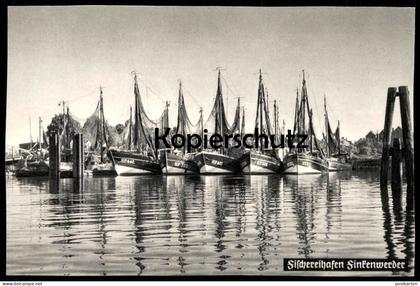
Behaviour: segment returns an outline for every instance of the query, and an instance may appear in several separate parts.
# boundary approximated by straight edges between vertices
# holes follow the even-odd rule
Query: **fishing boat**
[[[85,122],[82,129],[82,132],[85,137],[87,150],[85,154],[85,174],[93,176],[113,176],[117,174],[111,160],[106,157],[106,151],[109,150],[110,144],[109,128],[104,115],[103,102],[103,90],[100,86],[100,96],[95,111]]]
[[[298,90],[296,99],[295,116],[293,134],[304,135],[308,135],[309,141],[308,147],[304,148],[294,148],[286,154],[283,162],[284,166],[284,173],[289,174],[312,174],[328,172],[328,163],[325,159],[325,157],[317,139],[314,130],[312,116],[312,111],[309,107],[307,90],[305,77],[305,73],[303,70],[303,75],[301,96],[300,101]],[[309,120],[308,124],[306,124],[306,111],[308,114]]]
[[[348,154],[341,151],[340,123],[338,120],[337,130],[333,133],[330,125],[329,120],[326,103],[326,98],[324,95],[324,106],[325,128],[325,133],[324,138],[325,140],[326,158],[329,164],[329,171],[338,171],[349,170],[352,168],[351,164],[348,159]]]
[[[194,160],[196,150],[188,150],[185,144],[183,148],[164,148],[159,150],[159,161],[162,169],[162,173],[167,175],[176,174],[190,174],[199,173],[199,169],[196,162]],[[180,80],[179,85],[178,108],[177,124],[175,133],[182,135],[185,139],[188,134],[199,134],[203,124],[202,113],[202,108],[200,111],[200,118],[197,124],[193,125],[190,120],[187,113],[182,88],[182,83]]]
[[[42,126],[42,120],[43,119],[39,118],[39,130],[38,139],[36,143],[32,143],[32,136],[30,133],[31,142],[29,150],[21,149],[19,147],[20,159],[16,163],[14,167],[14,173],[16,177],[21,177],[48,176],[49,172],[48,158],[48,151],[44,147],[48,144],[45,140],[45,136],[40,135],[43,133]]]
[[[200,174],[229,174],[240,173],[241,169],[239,160],[242,154],[239,150],[223,146],[217,149],[208,149],[203,147],[194,157],[194,160],[198,166]],[[239,99],[238,101],[238,105],[236,109],[234,120],[232,125],[228,124],[224,108],[221,79],[220,68],[218,74],[218,84],[216,96],[212,111],[208,119],[204,125],[203,130],[208,130],[210,138],[210,133],[224,135],[235,134],[239,132],[240,126],[240,112]]]
[[[264,148],[263,139],[259,140],[258,148],[247,150],[240,160],[240,162],[243,174],[265,174],[280,173],[282,168],[282,164],[274,149]],[[259,80],[258,94],[257,109],[255,125],[255,130],[258,130],[262,134],[267,134],[269,142],[272,134],[270,119],[268,111],[268,104],[262,79],[261,69],[260,71]],[[277,113],[277,107],[275,104],[275,116]]]
[[[127,127],[129,129],[127,133],[130,135],[124,145],[124,149],[118,149],[110,148],[108,153],[110,158],[114,164],[117,175],[132,175],[155,174],[161,174],[161,167],[158,160],[156,149],[152,140],[152,135],[156,126],[163,130],[164,120],[167,120],[167,109],[164,110],[164,113],[158,121],[153,121],[148,118],[142,103],[137,80],[137,74],[134,74],[134,89],[135,103],[134,126],[131,123],[131,114],[129,119],[130,123]]]

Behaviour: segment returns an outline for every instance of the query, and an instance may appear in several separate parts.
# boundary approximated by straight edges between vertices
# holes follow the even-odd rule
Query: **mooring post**
[[[394,110],[395,98],[397,91],[396,87],[389,87],[388,90],[386,108],[383,138],[383,146],[381,164],[380,183],[381,187],[386,187],[387,183],[388,174],[389,168],[389,155],[391,135],[391,128]]]
[[[405,163],[405,169],[407,184],[407,188],[408,192],[412,192],[414,189],[414,161],[413,140],[410,105],[409,98],[409,92],[407,86],[400,86],[399,88],[400,106],[401,120],[402,126],[403,146],[402,150]]]
[[[58,134],[56,133],[51,133],[49,136],[49,177],[52,179],[58,179],[60,176],[60,138]]]
[[[75,134],[73,140],[73,178],[83,178],[84,161],[83,158],[84,154],[83,145],[83,135],[81,134]]]
[[[56,179],[60,178],[60,136],[56,133],[51,133],[48,139],[50,144],[49,145],[49,174],[51,179]]]
[[[400,140],[399,138],[394,138],[393,142],[392,153],[392,180],[391,184],[392,188],[393,198],[400,197],[401,193],[401,188],[402,188],[401,184],[402,170],[401,166],[402,164],[401,158],[402,160],[402,154]]]

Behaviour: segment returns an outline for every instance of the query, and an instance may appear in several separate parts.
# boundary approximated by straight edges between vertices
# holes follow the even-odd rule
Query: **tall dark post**
[[[60,136],[56,133],[51,133],[49,136],[49,177],[52,179],[58,179],[60,176]]]
[[[81,134],[75,134],[73,140],[73,178],[83,178],[84,162],[83,157],[84,159],[83,140],[83,135]]]
[[[383,148],[382,152],[380,182],[381,187],[385,187],[387,184],[388,173],[389,167],[389,155],[391,135],[391,128],[393,116],[394,107],[397,90],[395,87],[389,87],[388,90],[386,108],[383,138]]]
[[[403,154],[405,161],[405,167],[407,183],[407,190],[411,193],[414,188],[414,160],[413,139],[411,119],[411,113],[409,99],[409,92],[407,86],[401,86],[398,88],[398,92],[400,99],[400,108],[402,128],[403,142]]]
[[[402,175],[401,162],[401,150],[400,139],[398,138],[394,138],[393,142],[392,153],[392,180],[391,185],[392,183],[393,195],[396,189],[398,194],[401,190],[401,179]]]

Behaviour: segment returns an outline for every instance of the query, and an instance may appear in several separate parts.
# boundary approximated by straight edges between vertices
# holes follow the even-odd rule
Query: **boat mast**
[[[127,145],[129,152],[131,149],[132,133],[132,107],[130,104],[130,112],[129,125],[128,142],[128,147]]]
[[[311,108],[308,113],[310,125],[311,127],[309,128],[310,130],[310,151],[311,155],[313,151],[313,141],[314,133],[313,135],[314,130],[312,130],[312,110]]]
[[[283,119],[282,123],[283,127],[282,125],[282,134],[285,134],[285,122]],[[285,158],[284,157],[285,148],[282,148],[282,155],[283,157],[281,158]]]
[[[325,135],[326,145],[326,156],[328,157],[330,156],[329,139],[328,121],[328,118],[326,104],[326,97],[324,93],[324,108],[325,126],[325,131],[326,137]]]
[[[185,137],[186,136],[186,132],[185,129],[186,125],[185,114],[182,112],[186,109],[184,105],[184,100],[183,96],[182,83],[180,79],[179,82],[179,88],[178,105],[178,109],[177,128],[177,134],[180,130],[178,129],[181,128],[182,135]],[[184,147],[182,149],[182,153],[185,154],[186,152],[186,147],[184,144]]]
[[[30,137],[31,149],[32,147],[33,143],[31,126],[31,118],[29,115],[29,133]]]
[[[223,135],[222,116],[223,109],[222,108],[223,106],[221,105],[222,101],[222,92],[221,79],[221,75],[220,68],[218,68],[218,84],[216,100],[217,100],[217,105],[218,119],[219,127],[218,125],[219,133],[222,137]],[[223,155],[224,153],[224,148],[222,145],[221,152]]]
[[[135,71],[134,74],[134,84],[135,104],[135,113],[134,118],[135,116],[134,125],[134,139],[133,144],[138,150],[136,151],[140,151],[139,133],[138,129],[139,131],[139,108],[140,108],[138,104],[138,96],[137,89],[138,91],[137,75]]]
[[[267,115],[269,115],[269,95],[268,90],[269,89],[265,88],[266,105],[267,107]]]
[[[299,127],[299,90],[300,89],[296,88],[296,98],[295,111],[294,120],[293,135],[297,134],[296,133],[297,130],[298,134],[300,130]]]
[[[243,137],[245,128],[245,110],[243,106],[242,108],[242,117],[241,126],[241,130],[240,134],[242,140]]]
[[[338,155],[342,154],[341,153],[341,144],[340,129],[340,122],[338,119],[338,124],[336,134],[337,141],[338,147]]]
[[[201,130],[201,138],[204,138],[204,132],[203,117],[203,109],[201,106],[199,112],[200,113],[200,117],[199,119]],[[201,147],[202,152],[204,148],[203,149],[204,140],[202,140]]]
[[[101,133],[105,132],[105,128],[103,120],[103,93],[101,85],[100,87],[100,102],[99,121],[99,125],[100,129],[99,135],[100,147],[101,163],[105,162],[104,161],[103,146],[103,134]]]
[[[39,128],[38,132],[39,130],[38,134],[39,132],[38,137],[38,149],[41,150],[41,136],[42,124],[41,126],[42,122],[41,117],[39,117]]]
[[[260,134],[263,134],[263,113],[264,93],[264,89],[262,81],[262,77],[261,68],[259,71],[259,120]],[[261,138],[260,150],[261,152],[263,151],[262,140]]]
[[[278,133],[278,115],[277,102],[278,101],[274,100],[274,125],[275,139],[277,140],[279,134]]]
[[[303,75],[302,86],[302,98],[301,113],[302,129],[304,129],[300,131],[304,134],[305,132],[306,134],[305,123],[305,110],[307,98],[306,82],[305,77],[305,73],[303,69],[302,71]]]

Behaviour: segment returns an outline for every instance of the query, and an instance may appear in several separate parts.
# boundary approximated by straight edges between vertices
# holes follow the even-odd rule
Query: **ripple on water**
[[[222,275],[226,274],[235,275],[303,275],[283,271],[283,257],[386,258],[393,257],[413,259],[414,251],[414,218],[412,213],[406,214],[405,200],[392,200],[391,191],[386,199],[379,189],[377,173],[356,172],[309,176],[202,176],[85,178],[81,186],[74,185],[71,179],[61,179],[58,187],[51,186],[45,178],[7,179],[7,275]],[[339,273],[313,272],[313,275],[343,275]],[[412,275],[412,273],[384,273],[390,275]],[[356,275],[366,275],[366,273],[349,273]]]

